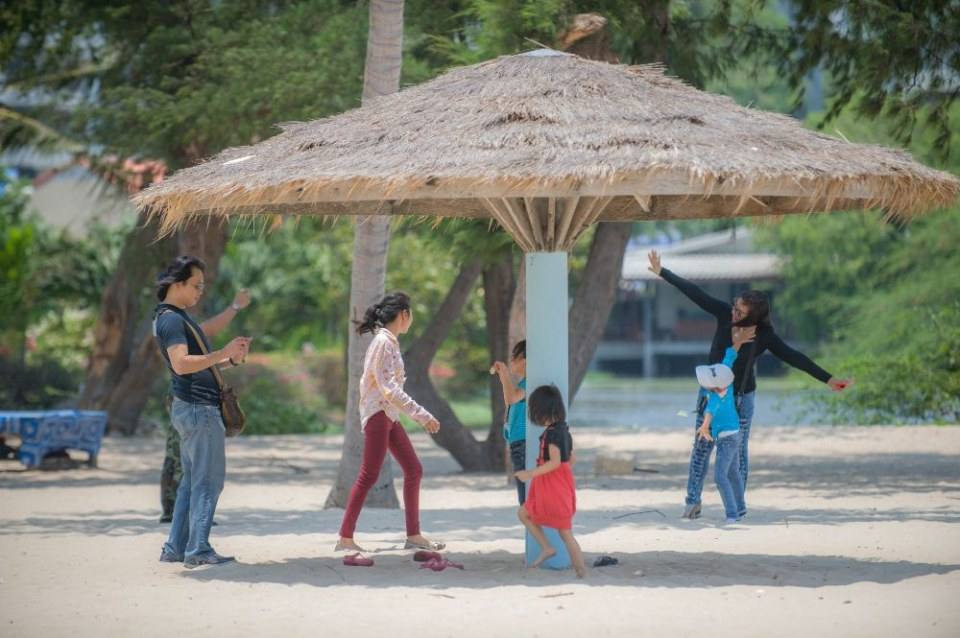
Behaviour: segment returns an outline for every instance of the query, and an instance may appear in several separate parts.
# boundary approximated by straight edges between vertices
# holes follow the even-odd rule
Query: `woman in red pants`
[[[364,441],[363,458],[357,479],[351,491],[341,527],[337,550],[362,551],[354,540],[356,522],[368,492],[377,480],[388,448],[404,472],[403,489],[407,536],[406,549],[442,550],[444,545],[427,539],[421,534],[419,524],[419,495],[422,467],[407,434],[398,420],[400,413],[406,414],[432,434],[439,430],[439,422],[404,392],[405,375],[398,337],[408,331],[412,323],[410,299],[405,293],[396,292],[387,295],[379,302],[366,310],[363,320],[356,326],[359,334],[371,333],[375,335],[366,352],[360,386],[360,415]]]

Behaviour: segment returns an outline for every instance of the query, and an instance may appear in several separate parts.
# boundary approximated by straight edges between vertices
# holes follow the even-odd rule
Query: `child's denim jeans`
[[[526,442],[522,440],[509,443],[510,450],[511,462],[514,472],[525,470]],[[526,488],[526,484],[516,478],[515,480],[519,505],[525,504]]]
[[[716,440],[717,454],[715,472],[715,480],[723,502],[727,519],[736,519],[746,512],[743,483],[739,465],[742,433],[738,432],[729,436],[721,437]]]
[[[698,398],[698,406],[697,415],[694,431],[694,440],[690,458],[686,500],[687,505],[700,504],[704,482],[709,470],[710,456],[714,446],[714,442],[703,439],[697,436],[696,431],[702,424],[704,416],[703,409],[705,405],[706,391],[701,388]],[[744,492],[746,488],[749,468],[748,449],[748,444],[754,409],[755,392],[751,392],[742,396],[738,402],[738,411],[740,419],[740,449],[739,470]],[[737,514],[742,515],[746,513],[745,509]]]

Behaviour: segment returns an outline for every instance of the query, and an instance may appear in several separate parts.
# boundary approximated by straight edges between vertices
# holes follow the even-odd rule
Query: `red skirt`
[[[559,468],[546,474],[534,477],[529,487],[527,497],[524,506],[533,522],[540,526],[551,527],[560,530],[567,530],[572,529],[572,520],[576,510],[576,502],[575,481],[569,462],[563,462]]]

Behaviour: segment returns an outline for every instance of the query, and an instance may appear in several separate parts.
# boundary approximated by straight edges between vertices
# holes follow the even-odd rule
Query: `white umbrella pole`
[[[566,252],[535,252],[526,254],[526,296],[527,390],[528,397],[538,386],[553,384],[561,390],[568,413],[570,408],[568,386],[569,378],[568,309],[568,258]],[[547,538],[558,553],[543,565],[557,569],[569,568],[572,562],[556,529],[544,528]],[[535,469],[539,450],[539,438],[544,428],[534,425],[528,417],[526,432],[526,469]],[[540,551],[537,543],[528,532],[526,538],[526,556],[528,563],[536,559]]]

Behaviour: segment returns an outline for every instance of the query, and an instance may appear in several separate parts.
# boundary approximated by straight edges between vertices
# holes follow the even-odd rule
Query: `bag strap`
[[[201,336],[189,321],[181,318],[192,333],[202,353],[205,355],[209,354],[204,341]],[[223,390],[226,385],[221,373],[220,373],[217,362],[207,369],[210,369],[221,391]],[[173,312],[168,309],[163,309],[157,316],[158,320],[162,314],[169,312]]]

